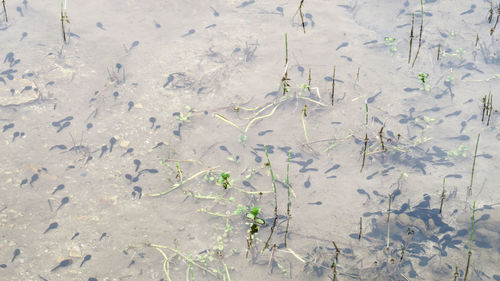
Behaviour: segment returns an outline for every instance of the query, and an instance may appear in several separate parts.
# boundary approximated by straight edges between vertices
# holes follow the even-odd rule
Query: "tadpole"
[[[64,205],[68,203],[70,199],[68,198],[70,197],[63,197],[60,202],[60,204],[58,208],[55,210],[57,211]]]
[[[125,151],[127,152],[125,152],[120,156],[122,157],[128,154],[130,154],[135,150],[133,148],[129,148]]]
[[[54,190],[52,193],[53,196],[57,191],[60,191],[64,189],[65,185],[63,184],[59,184]]]
[[[134,102],[133,101],[129,101],[128,104],[128,111],[130,111],[134,106]]]
[[[33,183],[39,179],[39,175],[36,173],[34,174],[33,174],[29,183],[32,187],[32,185]]]
[[[137,159],[136,158],[133,162],[136,167],[135,172],[137,172],[141,164],[141,161]]]
[[[116,138],[112,137],[111,137],[109,141],[110,143],[110,147],[109,151],[111,154],[114,145],[115,145],[117,141]]]
[[[13,256],[11,260],[11,263],[14,262],[15,259],[19,256],[21,252],[20,249],[15,249],[13,253]]]
[[[44,234],[45,234],[49,231],[53,229],[56,229],[58,227],[58,223],[56,222],[51,223],[48,227],[43,233]]]
[[[62,261],[59,264],[51,270],[51,272],[53,272],[60,268],[65,267],[66,267],[72,264],[72,260],[70,259],[66,259]]]
[[[106,145],[103,145],[101,148],[101,153],[99,157],[100,159],[103,155],[108,149]]]
[[[152,123],[151,128],[151,130],[154,126],[156,121],[156,118],[154,117],[150,117],[149,120],[150,123]]]
[[[83,259],[80,265],[80,267],[82,267],[84,263],[90,260],[92,256],[89,254],[87,254]]]

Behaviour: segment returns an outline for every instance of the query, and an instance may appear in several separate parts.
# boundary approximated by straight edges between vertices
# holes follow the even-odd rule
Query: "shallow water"
[[[66,44],[63,40],[59,4],[7,0],[8,24],[2,15],[0,57],[0,150],[4,160],[0,165],[0,275],[8,280],[300,280],[332,280],[337,246],[339,251],[336,269],[337,280],[452,280],[457,265],[461,281],[464,276],[470,239],[472,207],[476,203],[474,232],[468,280],[500,280],[497,263],[500,257],[498,174],[498,117],[495,92],[499,85],[498,30],[489,35],[497,16],[496,11],[488,24],[489,1],[424,1],[422,45],[413,68],[421,22],[420,1],[304,1],[302,28],[298,1],[279,2],[265,1],[118,1],[67,3]],[[266,222],[255,234],[248,251],[250,222],[246,215],[254,205],[261,208],[258,216]],[[483,120],[483,96],[493,93],[492,116]],[[291,216],[285,248],[288,193],[286,181],[289,165]],[[412,12],[415,16],[412,58],[408,64]],[[278,217],[271,237],[275,204],[272,175],[275,179]],[[478,133],[480,137],[471,188],[471,172]],[[290,90],[283,95],[282,78],[286,69]],[[223,171],[230,174],[227,185],[217,181]],[[334,106],[331,99],[333,71],[335,75]],[[288,41],[288,65],[285,61],[285,33]],[[439,215],[444,177],[445,196]],[[267,162],[266,148],[273,174]]]

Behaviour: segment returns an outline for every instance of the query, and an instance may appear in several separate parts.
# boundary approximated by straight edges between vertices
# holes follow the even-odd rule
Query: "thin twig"
[[[210,168],[200,171],[187,179],[183,181],[173,184],[170,189],[167,190],[163,192],[155,194],[147,194],[147,196],[154,197],[158,197],[163,196],[177,189],[186,183],[203,174],[218,168],[220,166],[217,166]]]
[[[424,16],[423,5],[423,0],[421,0],[421,23],[420,27],[419,42],[418,48],[413,62],[412,64],[412,68],[413,67],[419,54],[419,52],[421,48],[422,39],[423,27],[423,20]]]
[[[473,178],[474,177],[475,165],[477,153],[478,146],[480,135],[479,133],[478,135],[475,150],[473,161],[472,169],[471,174],[471,182],[469,188],[469,192],[472,192]]]

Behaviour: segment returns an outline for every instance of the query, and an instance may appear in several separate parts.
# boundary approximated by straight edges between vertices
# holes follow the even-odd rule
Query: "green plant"
[[[223,186],[224,189],[227,189],[230,184],[229,180],[230,174],[228,173],[222,172],[220,178],[216,181],[219,183]]]
[[[62,32],[64,43],[67,43],[66,29],[65,28],[64,23],[70,23],[67,15],[66,2],[66,0],[61,0],[61,22]]]
[[[254,237],[254,235],[258,232],[259,228],[260,225],[264,225],[265,224],[264,220],[258,217],[260,213],[260,207],[254,206],[249,213],[246,214],[246,218],[250,220],[249,238],[247,240],[247,250],[246,257],[248,257],[248,253],[252,244]]]
[[[467,155],[468,146],[463,144],[461,144],[456,150],[450,151],[447,152],[448,156],[456,157],[460,156],[465,158]]]
[[[395,45],[396,38],[392,37],[385,37],[385,45],[388,46],[391,53],[396,53],[398,49],[397,48],[396,43]]]
[[[181,112],[177,115],[175,115],[175,119],[178,121],[182,123],[187,123],[191,121],[190,119],[191,115],[195,110],[189,106],[185,106],[185,108],[187,111],[187,113],[185,114]]]
[[[8,24],[8,19],[7,12],[5,4],[5,0],[2,1],[5,18],[5,20]]]
[[[421,86],[420,90],[425,90],[423,91],[429,92],[430,90],[430,84],[427,83],[427,80],[429,76],[429,74],[427,73],[420,72],[418,76],[419,81],[422,83],[422,88]]]
[[[465,274],[464,275],[464,279],[462,280],[466,281],[467,279],[469,269],[471,254],[472,256],[472,245],[474,229],[475,217],[475,200],[473,204],[472,222],[470,238],[468,250],[468,256]],[[479,136],[478,139],[479,141]]]
[[[264,225],[265,224],[264,220],[258,217],[260,213],[260,207],[255,206],[246,214],[246,218],[250,220],[252,224],[260,225]]]

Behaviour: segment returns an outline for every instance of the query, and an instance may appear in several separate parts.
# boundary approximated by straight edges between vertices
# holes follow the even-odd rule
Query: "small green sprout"
[[[395,38],[391,37],[385,37],[385,45],[388,46],[392,46],[393,44],[396,40]]]
[[[468,148],[466,145],[462,144],[457,148],[459,149],[450,151],[447,152],[448,156],[453,157],[458,157],[460,156],[464,158],[467,156],[467,152]]]
[[[237,163],[238,163],[239,159],[240,159],[239,155],[235,155],[234,157],[232,156],[228,156],[226,159],[232,162]]]
[[[426,80],[429,75],[428,73],[424,73],[420,72],[418,76],[419,80],[423,83],[426,83]]]
[[[398,49],[397,48],[396,43],[395,45],[396,38],[392,37],[385,37],[385,45],[389,47],[390,47],[391,54],[392,53],[396,53]]]
[[[187,112],[188,113],[184,114],[181,112],[177,115],[175,115],[175,119],[182,123],[187,123],[191,121],[190,119],[191,115],[195,110],[189,106],[185,106]]]
[[[264,225],[265,223],[263,219],[259,218],[258,217],[258,216],[260,212],[260,207],[254,206],[248,214],[247,212],[246,218],[252,221],[253,224],[260,225]]]
[[[245,145],[247,140],[247,136],[243,134],[240,134],[238,137],[238,142],[242,144],[244,147]]]
[[[238,204],[236,209],[233,213],[233,215],[237,215],[242,214],[248,212],[248,208],[244,205],[240,204]]]
[[[450,74],[451,75],[447,75],[446,80],[445,78],[444,84],[449,87],[453,85],[455,80],[455,77],[454,76]]]
[[[230,174],[228,173],[222,172],[220,178],[218,179],[218,183],[222,184],[222,187],[223,185],[224,189],[227,189],[229,185],[230,186],[229,180]]]
[[[430,84],[427,83],[427,79],[429,76],[429,74],[427,73],[420,72],[418,76],[418,78],[421,82],[422,84],[422,88],[421,86],[420,90],[425,90],[427,92],[431,91],[430,90]]]

